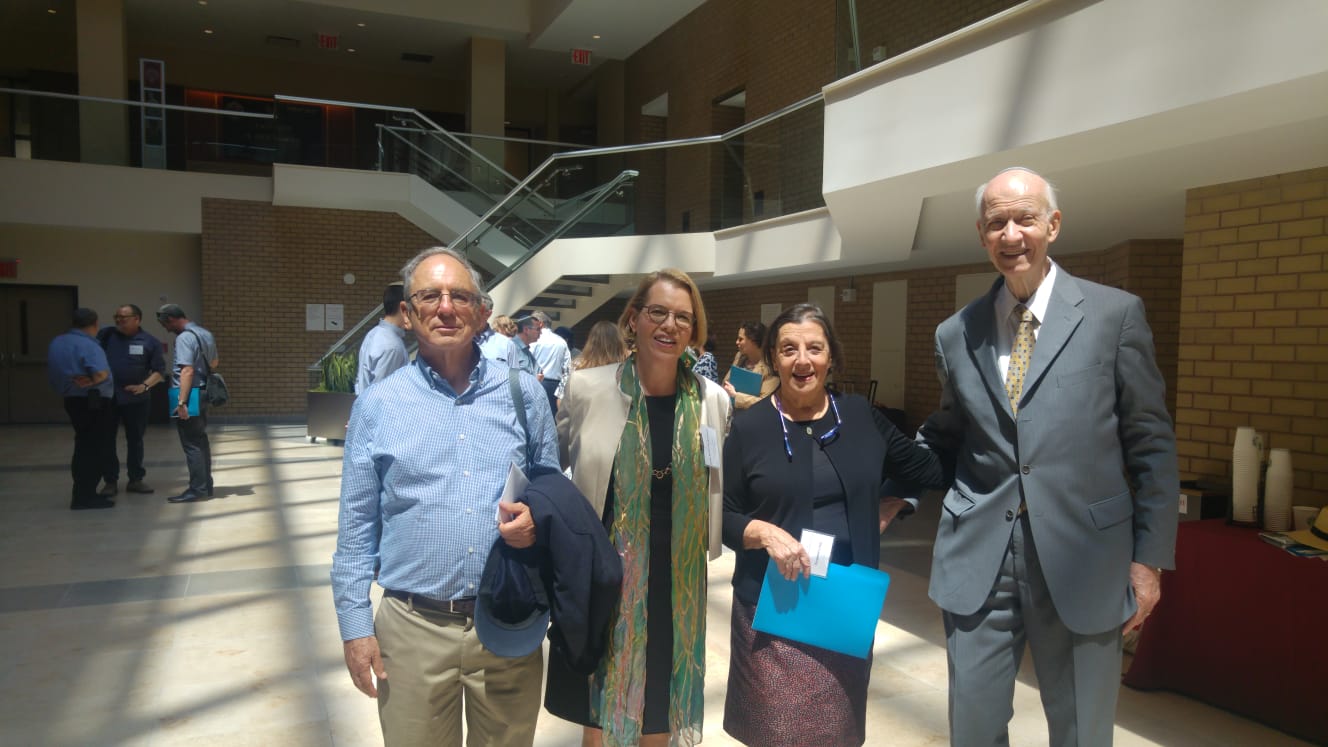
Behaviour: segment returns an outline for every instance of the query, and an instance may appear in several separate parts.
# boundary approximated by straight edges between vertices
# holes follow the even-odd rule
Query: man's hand
[[[190,417],[187,404],[177,404],[176,411],[177,418],[182,421],[187,421]]]
[[[344,656],[347,668],[356,687],[370,698],[377,698],[378,691],[374,683],[374,676],[381,680],[387,678],[376,637],[368,636],[344,642]]]
[[[85,375],[77,375],[72,378],[73,383],[80,388],[88,388],[94,385],[94,381],[93,378]]]
[[[879,503],[879,525],[878,532],[883,533],[888,526],[896,517],[900,512],[907,508],[909,504],[904,500],[899,498],[892,497],[881,499]]]
[[[1134,591],[1138,608],[1136,612],[1124,625],[1122,629],[1122,635],[1142,626],[1145,620],[1160,600],[1161,595],[1160,582],[1160,570],[1133,561],[1130,566],[1130,581]]]
[[[498,528],[501,536],[506,543],[513,548],[520,549],[532,546],[535,542],[535,524],[528,505],[521,503],[511,503],[500,500],[499,509],[513,518],[500,522]]]

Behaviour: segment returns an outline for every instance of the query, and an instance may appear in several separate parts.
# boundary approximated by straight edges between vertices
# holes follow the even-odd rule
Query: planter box
[[[330,441],[343,442],[352,407],[356,397],[351,393],[308,391],[307,396],[307,434],[311,442],[321,438]]]

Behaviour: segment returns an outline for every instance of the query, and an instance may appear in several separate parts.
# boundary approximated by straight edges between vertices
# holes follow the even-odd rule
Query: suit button
[[[1007,510],[1005,514],[1005,518],[1007,521],[1011,521],[1014,519],[1015,513],[1013,510]]]
[[[1026,465],[1022,465],[1021,470],[1022,474],[1026,475],[1030,474],[1031,470],[1030,466]]]

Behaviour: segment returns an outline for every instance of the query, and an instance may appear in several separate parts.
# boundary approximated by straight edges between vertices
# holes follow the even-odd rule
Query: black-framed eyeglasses
[[[655,325],[663,325],[671,315],[679,329],[689,329],[695,324],[695,319],[690,313],[673,311],[664,307],[656,305],[652,305],[642,308],[645,314]]]
[[[834,395],[827,393],[835,419],[835,425],[824,433],[816,437],[816,441],[823,448],[835,439],[842,424],[842,420],[838,411]],[[785,451],[789,461],[794,460],[786,422],[779,397],[776,395],[772,398],[779,413]]]
[[[410,301],[416,308],[427,313],[437,308],[440,304],[443,296],[449,297],[452,305],[457,308],[469,308],[479,303],[479,295],[465,291],[445,291],[437,289],[424,289],[411,294]]]

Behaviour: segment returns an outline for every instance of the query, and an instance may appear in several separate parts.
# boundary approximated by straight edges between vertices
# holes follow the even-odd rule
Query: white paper
[[[324,331],[324,304],[305,304],[306,310],[306,331]]]
[[[827,575],[834,542],[835,536],[808,529],[803,529],[800,541],[809,556],[811,563],[810,574],[823,578]]]
[[[325,329],[329,331],[340,331],[344,329],[344,304],[325,304]]]
[[[700,431],[703,449],[703,455],[706,466],[712,468],[718,468],[721,464],[721,456],[716,432],[714,428],[708,425],[702,424]]]
[[[510,466],[503,492],[500,499],[501,502],[516,503],[519,496],[523,495],[529,484],[528,478],[514,461]],[[502,510],[500,505],[496,509],[496,521],[501,524],[511,520],[515,518],[515,514],[508,513]]]
[[[130,355],[144,355],[144,345],[140,344],[130,344],[128,351]]]

